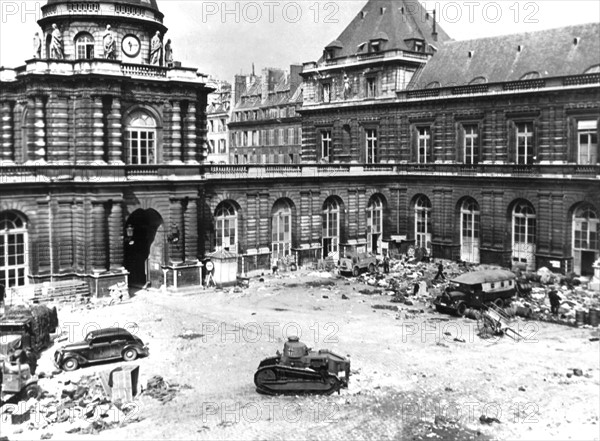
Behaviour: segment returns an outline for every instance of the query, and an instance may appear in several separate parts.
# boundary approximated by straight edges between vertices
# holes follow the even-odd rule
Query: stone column
[[[182,163],[181,159],[182,155],[181,149],[182,147],[181,130],[181,110],[180,105],[178,101],[173,101],[172,118],[172,125],[171,129],[172,133],[171,152],[172,157],[170,163],[173,164],[180,164]]]
[[[92,236],[91,257],[90,261],[92,270],[107,270],[106,260],[107,262],[107,252],[105,244],[107,239],[106,235],[105,220],[105,208],[102,202],[93,202],[91,216],[92,226],[91,230]]]
[[[55,95],[50,95],[48,103],[48,125],[47,129],[48,133],[48,161],[54,163],[59,162],[66,163],[69,159],[69,139],[68,100],[64,97],[59,97]]]
[[[12,115],[12,107],[9,101],[3,101],[1,108],[1,121],[0,121],[2,132],[1,130],[2,135],[0,141],[0,163],[13,163],[15,158],[14,151],[14,127]]]
[[[93,152],[92,121],[91,98],[88,94],[76,97],[75,108],[75,158],[78,163],[90,163],[93,159]]]
[[[188,111],[186,119],[186,129],[185,152],[184,156],[186,164],[198,164],[197,159],[197,146],[196,141],[197,137],[196,132],[196,106],[194,102],[190,102],[188,107]]]
[[[198,216],[197,199],[189,199],[184,215],[184,227],[183,231],[184,239],[184,252],[186,261],[196,261],[198,257]]]
[[[35,149],[33,159],[36,162],[46,162],[46,134],[45,111],[43,98],[38,96],[34,98],[35,119],[34,123],[35,131]]]
[[[104,156],[104,137],[103,106],[102,97],[98,96],[94,96],[92,104],[92,142],[93,152],[92,160],[94,163],[101,164],[105,163]]]
[[[114,96],[112,100],[112,105],[110,113],[108,117],[109,147],[108,145],[109,153],[109,163],[115,165],[123,165],[123,152],[121,114],[121,108],[120,97]]]
[[[111,210],[108,221],[109,237],[109,242],[110,270],[118,270],[123,268],[124,257],[123,242],[124,244],[123,229],[124,225],[122,203],[119,201],[113,201]]]

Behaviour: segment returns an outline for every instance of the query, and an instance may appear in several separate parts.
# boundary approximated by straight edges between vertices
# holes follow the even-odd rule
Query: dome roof
[[[149,8],[154,10],[159,11],[157,0],[104,0],[108,3],[115,3],[128,5],[135,6],[141,6]],[[70,3],[98,3],[98,0],[48,0],[47,5],[59,4]]]

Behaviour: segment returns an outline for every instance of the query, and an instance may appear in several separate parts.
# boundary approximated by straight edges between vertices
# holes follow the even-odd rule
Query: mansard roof
[[[437,46],[444,41],[449,40],[449,35],[436,23],[437,42],[433,35],[434,27],[433,14],[427,12],[423,6],[416,0],[370,0],[363,8],[334,43],[337,48],[341,43],[341,48],[335,57],[342,57],[354,55],[360,52],[359,46],[373,40],[383,39],[387,41],[386,50],[396,49],[405,50],[412,50],[412,47],[407,44],[406,40],[417,39],[423,40],[427,43]]]
[[[600,65],[600,23],[592,23],[554,29],[463,41],[448,41],[438,46],[438,51],[426,65],[420,74],[414,77],[411,85],[411,89],[464,85],[485,82],[491,83],[515,81],[519,80],[582,74]]]

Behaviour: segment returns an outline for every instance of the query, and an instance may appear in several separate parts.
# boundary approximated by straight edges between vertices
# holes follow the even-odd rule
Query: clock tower
[[[50,0],[42,9],[42,17],[38,22],[43,31],[44,39],[42,50],[42,58],[61,58],[66,60],[85,59],[111,59],[134,64],[152,64],[152,40],[158,33],[161,41],[167,31],[163,23],[164,16],[159,10],[155,0],[103,0],[98,1],[84,0]],[[53,49],[53,44],[59,44],[58,38],[62,39],[62,54]],[[161,58],[159,65],[163,65]]]

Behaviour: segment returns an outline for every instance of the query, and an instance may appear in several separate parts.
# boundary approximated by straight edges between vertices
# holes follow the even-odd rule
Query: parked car
[[[54,362],[57,367],[66,371],[72,371],[83,365],[116,359],[122,359],[126,361],[132,361],[141,356],[146,356],[149,354],[148,347],[144,344],[140,338],[133,335],[125,329],[119,328],[107,328],[89,332],[83,341],[66,345],[58,349],[55,353],[54,358]]]
[[[373,272],[377,269],[378,265],[376,256],[368,253],[348,253],[341,257],[338,263],[339,273],[352,273],[353,276],[358,276],[362,272],[368,270],[369,272]]]
[[[514,297],[518,291],[521,292],[516,276],[513,272],[506,270],[496,269],[494,270],[485,270],[466,273],[451,280],[451,284],[447,287],[443,293],[434,300],[434,304],[437,310],[441,312],[452,312],[462,317],[468,308],[480,309],[486,304],[493,303],[499,307],[506,307]]]

